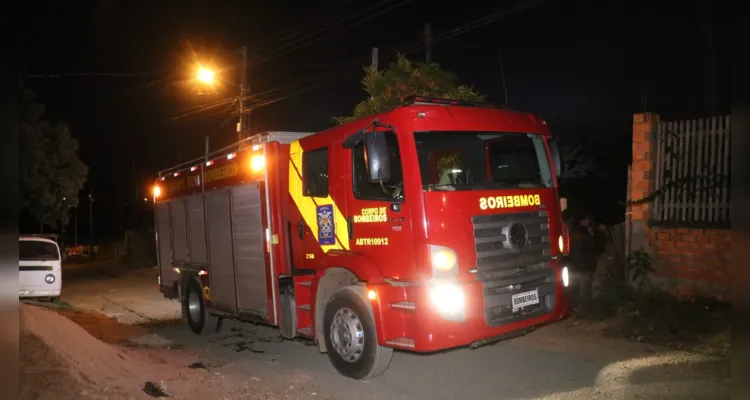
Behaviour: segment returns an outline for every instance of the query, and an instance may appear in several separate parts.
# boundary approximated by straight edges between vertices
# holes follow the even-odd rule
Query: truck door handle
[[[350,240],[352,240],[354,236],[353,233],[353,218],[354,217],[351,216],[347,217],[347,221],[348,235]]]
[[[298,220],[297,229],[298,227],[298,235],[301,241],[302,240],[304,239],[304,223],[302,219]]]

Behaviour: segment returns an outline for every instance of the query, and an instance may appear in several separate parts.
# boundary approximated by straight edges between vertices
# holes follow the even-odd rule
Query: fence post
[[[655,190],[653,177],[655,168],[654,161],[659,120],[659,115],[654,113],[638,113],[633,116],[632,162],[630,176],[629,195],[630,201],[638,201],[648,196]],[[641,203],[628,206],[630,225],[627,233],[631,236],[628,240],[629,251],[642,250],[650,253],[649,236],[649,221],[652,205],[648,203]]]

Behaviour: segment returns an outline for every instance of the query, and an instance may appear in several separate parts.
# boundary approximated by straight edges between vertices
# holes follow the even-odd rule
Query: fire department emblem
[[[317,207],[318,241],[320,245],[333,245],[336,243],[335,238],[335,225],[333,217],[333,205],[322,205]]]

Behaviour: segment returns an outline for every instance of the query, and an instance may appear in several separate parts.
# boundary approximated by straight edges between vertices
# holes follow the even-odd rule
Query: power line
[[[232,98],[215,104],[211,104],[204,106],[176,115],[167,118],[169,122],[172,122],[181,119],[210,110],[220,107],[224,105],[230,105],[232,110],[234,107],[234,103],[237,98]],[[220,111],[220,113],[225,112],[230,110],[230,107],[225,110]]]
[[[496,12],[487,16],[471,21],[438,35],[433,39],[433,43],[441,42],[490,24],[510,15],[542,4],[549,0],[526,0],[510,7]],[[323,86],[348,76],[352,71],[346,74],[338,71],[354,63],[359,63],[361,58],[357,58],[341,65],[338,69],[310,78],[305,81],[318,80],[323,77],[336,74],[335,78],[302,89],[290,94],[280,96],[253,106],[250,110],[274,103]],[[395,52],[406,52],[412,49],[416,46],[423,46],[424,42],[420,40],[405,46],[401,46]],[[299,86],[300,82],[296,84],[288,84],[279,88],[272,89],[256,94],[256,96],[260,96],[281,90],[285,87],[293,86]]]
[[[123,91],[106,96],[96,101],[95,104],[100,104],[113,99],[117,97],[128,95],[133,93],[164,82],[168,79],[166,78],[160,79],[151,81],[145,84]]]
[[[137,73],[121,73],[99,72],[86,72],[68,73],[46,74],[25,74],[21,76],[22,78],[39,79],[56,78],[79,77],[135,77],[140,76],[153,75],[165,72],[167,70],[161,70],[159,71]]]
[[[169,74],[167,77],[151,81],[143,85],[107,96],[99,100],[94,104],[100,104],[117,97],[128,95],[141,90],[148,88],[157,84],[164,83],[169,79],[178,74]],[[300,30],[298,25],[290,29],[287,29],[277,36],[276,43],[289,37],[296,36],[310,36],[304,34],[304,29]],[[337,17],[348,12],[345,8],[334,14],[327,12],[323,15],[334,21],[333,26],[340,24],[348,20]],[[265,46],[261,52],[265,56],[269,56],[275,51],[279,51],[279,47],[274,47],[272,43],[270,46]],[[309,22],[313,22],[322,20],[319,16],[313,16],[304,21],[303,25]],[[311,65],[303,68],[324,68],[323,64],[319,66]],[[345,0],[342,5],[346,5],[354,0]],[[286,52],[287,53],[305,46],[299,46]],[[325,30],[325,28],[313,32],[313,35]],[[290,43],[287,43],[281,47],[282,51]],[[349,16],[348,19],[354,18],[362,12],[353,16]],[[381,3],[386,3],[394,0],[385,0]],[[323,24],[330,29],[331,24]],[[151,73],[143,73],[140,75],[146,75]],[[296,39],[292,44],[299,42]],[[227,50],[223,50],[228,53],[233,53]],[[164,72],[162,71],[157,71],[153,73]],[[270,60],[270,58],[262,62]]]
[[[346,0],[339,4],[338,13],[332,13],[327,10],[321,14],[317,14],[312,16],[301,23],[292,25],[292,27],[283,31],[272,40],[270,45],[261,47],[257,52],[262,53],[267,52],[276,47],[272,44],[286,40],[293,37],[297,37],[303,34],[307,30],[311,28],[315,28],[315,25],[309,26],[311,21],[312,23],[319,22],[320,24],[328,26],[327,21],[339,21],[343,18],[340,18],[341,15],[351,13],[344,6],[353,1],[354,0]],[[306,28],[305,25],[309,25]]]
[[[309,91],[326,85],[351,75],[356,70],[344,71],[354,64],[361,66],[362,59],[358,57],[342,64],[336,69],[310,78],[302,82],[289,84],[274,88],[245,97],[249,100],[257,102],[242,111],[244,112],[254,110]],[[435,36],[432,43],[441,42],[490,24],[514,13],[526,10],[544,3],[549,0],[527,0],[494,13],[469,22]],[[207,105],[194,107],[169,120],[182,119],[220,106],[235,99],[229,98]],[[298,86],[310,81],[317,81],[333,74],[333,78],[303,88],[288,94],[282,94],[270,99],[261,99],[262,96]],[[424,41],[420,40],[405,46],[396,46],[395,52],[406,52],[418,46],[424,45]]]
[[[330,29],[331,26],[320,29],[305,37],[293,41],[257,57],[255,61],[247,67],[252,67],[263,63],[296,50],[309,46],[311,44],[371,20],[384,14],[401,7],[409,3],[414,0],[405,0],[380,11],[372,13],[354,22],[337,29],[325,33],[326,29]],[[351,19],[357,18],[361,15],[372,11],[394,0],[384,0],[372,7],[351,17]],[[335,24],[331,27],[335,27],[341,24]],[[324,33],[316,37],[319,33]]]

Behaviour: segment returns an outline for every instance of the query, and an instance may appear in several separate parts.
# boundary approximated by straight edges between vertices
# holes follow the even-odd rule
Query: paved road
[[[680,353],[640,343],[605,338],[581,328],[572,321],[565,321],[539,329],[528,335],[475,350],[461,349],[430,355],[396,353],[388,371],[382,376],[366,382],[351,381],[337,374],[323,354],[303,341],[282,341],[274,329],[240,322],[229,322],[219,334],[198,338],[180,323],[164,324],[150,328],[158,337],[192,351],[216,373],[225,375],[228,379],[263,382],[276,393],[288,392],[285,398],[306,399],[460,399],[576,399],[580,398],[637,399],[729,399],[729,360],[714,359],[691,353]],[[101,279],[73,284],[65,289],[64,298],[74,305],[85,305],[95,311],[102,298],[135,309],[149,320],[169,318],[180,311],[177,303],[149,293],[156,292],[155,279],[147,273],[139,273],[123,279]],[[121,321],[140,321],[121,316]],[[114,312],[106,307],[98,312]]]

